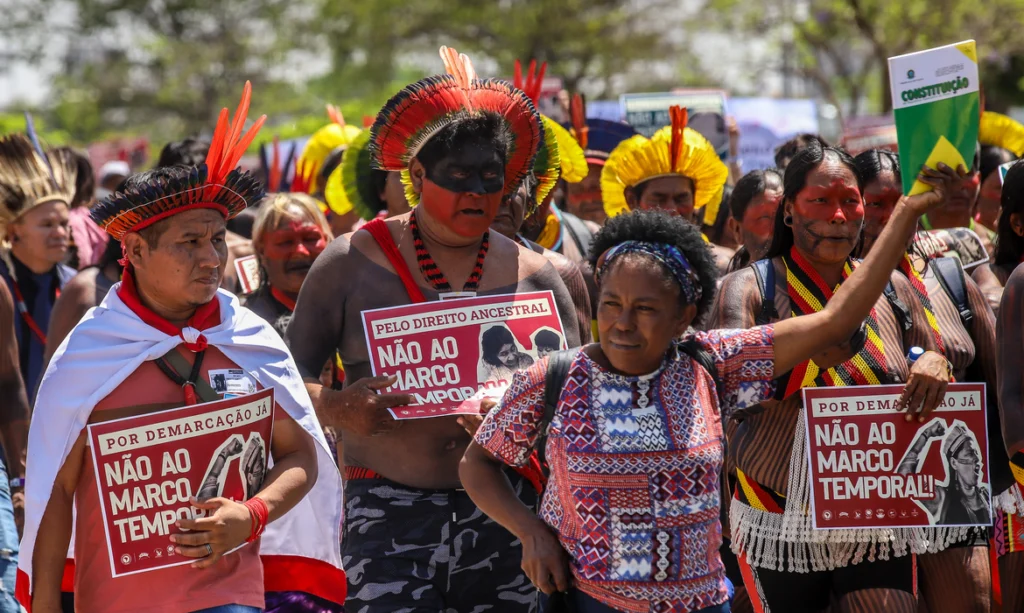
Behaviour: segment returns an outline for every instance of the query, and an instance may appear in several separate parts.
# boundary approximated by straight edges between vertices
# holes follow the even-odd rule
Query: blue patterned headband
[[[640,253],[653,258],[668,269],[681,288],[682,294],[688,304],[697,304],[702,298],[702,288],[699,278],[684,255],[677,247],[667,244],[633,240],[629,240],[621,243],[607,250],[601,259],[597,273],[597,281],[604,275],[612,261],[621,256],[633,253]]]

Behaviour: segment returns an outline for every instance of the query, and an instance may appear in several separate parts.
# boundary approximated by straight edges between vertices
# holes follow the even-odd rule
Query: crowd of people
[[[391,99],[365,130],[349,125],[335,108],[293,162],[265,149],[258,171],[238,167],[266,119],[249,120],[250,85],[233,115],[224,109],[209,140],[190,138],[165,145],[155,168],[141,172],[114,161],[95,171],[86,156],[70,148],[46,148],[32,129],[0,138],[0,444],[0,612],[223,613],[569,612],[1024,612],[1024,370],[1024,162],[1017,162],[1009,139],[980,142],[970,167],[902,168],[895,152],[871,149],[854,157],[816,135],[802,134],[778,148],[775,168],[743,172],[689,125],[687,109],[671,107],[668,126],[645,138],[626,123],[588,118],[582,97],[567,99],[565,125],[538,113],[542,70],[516,68],[515,82],[478,77],[469,58],[442,47],[444,73],[410,84]],[[818,530],[811,520],[805,396],[807,388],[901,384],[898,406],[916,428],[941,405],[951,381],[987,385],[988,458],[972,452],[967,431],[946,437],[941,451],[958,469],[931,504],[944,521],[932,527]],[[375,369],[365,314],[408,304],[549,292],[561,327],[537,332],[528,351],[507,326],[483,329],[471,377],[508,384],[502,395],[477,398],[478,410],[415,420],[398,419],[394,410],[417,403],[416,391]],[[203,479],[171,494],[136,461],[141,442],[121,443],[124,474],[105,457],[103,426],[152,423],[164,413],[211,419],[272,388],[272,426],[264,439],[228,440],[198,466]],[[171,505],[183,507],[160,524],[111,524],[108,514]],[[162,539],[153,557],[115,544],[110,525],[130,526],[128,542]],[[149,484],[117,500],[110,475]],[[930,437],[927,430],[899,468],[913,473]],[[907,198],[900,182],[910,172],[931,189]],[[165,454],[163,474],[188,470]],[[988,462],[989,484],[978,484],[982,459]]]

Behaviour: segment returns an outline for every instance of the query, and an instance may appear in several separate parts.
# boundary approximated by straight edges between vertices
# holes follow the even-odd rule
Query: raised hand
[[[959,189],[964,177],[969,174],[962,164],[955,170],[945,164],[940,162],[935,170],[924,166],[917,178],[934,189],[909,197],[904,197],[905,204],[919,216],[925,214],[943,204],[953,192]]]

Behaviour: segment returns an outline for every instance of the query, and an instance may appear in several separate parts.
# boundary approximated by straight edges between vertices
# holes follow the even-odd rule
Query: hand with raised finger
[[[372,436],[394,430],[401,426],[401,422],[394,420],[387,409],[411,404],[414,400],[412,395],[403,393],[390,393],[382,392],[397,382],[397,376],[383,376],[359,379],[339,392],[340,401],[336,405],[339,414],[341,427],[361,436]]]
[[[907,383],[901,396],[898,405],[901,409],[907,408],[906,421],[912,421],[916,414],[919,423],[923,423],[931,412],[935,410],[944,399],[950,376],[948,362],[942,354],[932,351],[927,351],[912,365]]]
[[[568,556],[555,535],[548,526],[538,519],[535,527],[522,539],[523,549],[522,567],[533,584],[545,594],[550,595],[557,591],[562,592],[568,591],[571,586],[570,572],[568,566]]]
[[[169,540],[176,545],[175,552],[179,555],[198,560],[191,565],[197,569],[205,569],[216,563],[223,555],[244,543],[252,533],[252,515],[248,508],[241,504],[225,498],[218,497],[205,501],[191,500],[190,504],[196,509],[207,511],[208,517],[180,520],[176,523],[177,527],[188,532],[172,535]]]

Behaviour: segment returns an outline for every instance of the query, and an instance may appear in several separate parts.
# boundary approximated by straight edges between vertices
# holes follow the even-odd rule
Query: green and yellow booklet
[[[980,114],[979,77],[975,40],[955,44],[889,58],[890,79],[904,194],[911,195],[928,191],[930,187],[916,179],[923,165],[934,168],[940,161],[953,168],[962,165],[969,170],[972,164],[978,138]]]

